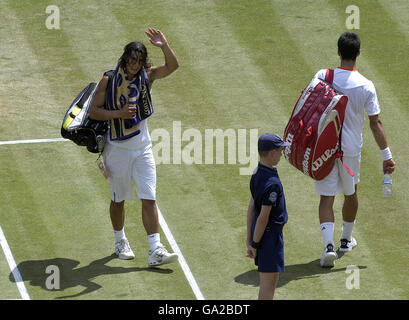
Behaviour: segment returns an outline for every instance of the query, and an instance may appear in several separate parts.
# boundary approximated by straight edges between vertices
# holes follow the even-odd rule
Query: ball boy
[[[277,135],[271,133],[267,133],[260,136],[258,142],[258,149],[260,160],[258,165],[251,178],[250,184],[251,196],[248,208],[247,221],[247,256],[254,259],[256,266],[257,264],[260,278],[259,294],[258,298],[261,300],[273,299],[280,272],[284,272],[284,244],[282,230],[284,225],[288,219],[283,188],[275,166],[279,163],[284,147],[290,145],[285,142]]]

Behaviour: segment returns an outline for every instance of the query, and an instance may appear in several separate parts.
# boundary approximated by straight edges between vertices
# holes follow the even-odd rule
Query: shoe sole
[[[324,257],[320,259],[320,263],[321,267],[327,268],[334,267],[334,262],[337,258],[337,256],[334,252],[334,254],[329,254]]]
[[[174,262],[178,260],[178,256],[179,255],[175,254],[171,256],[165,260],[162,260],[162,262],[157,262],[149,263],[148,261],[148,265],[151,266],[157,266],[167,264]]]
[[[341,252],[348,252],[352,251],[353,247],[343,248],[340,247],[339,250]]]
[[[135,258],[131,256],[130,257],[126,256],[120,256],[119,254],[118,258],[122,260],[131,260]]]
[[[122,260],[130,260],[135,258],[135,256],[134,255],[128,256],[120,254],[115,253],[118,258]]]

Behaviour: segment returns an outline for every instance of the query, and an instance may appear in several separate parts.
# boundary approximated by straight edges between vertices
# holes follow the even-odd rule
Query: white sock
[[[333,234],[334,232],[334,223],[332,222],[326,222],[321,224],[320,225],[321,229],[323,238],[324,240],[324,249],[326,248],[328,244],[332,244],[334,248]]]
[[[116,231],[118,230],[114,230],[115,239],[115,243],[119,242],[123,239],[126,239],[125,232],[124,233],[124,228],[121,229],[123,230]]]
[[[346,239],[349,241],[353,240],[352,239],[352,233],[355,222],[356,221],[350,222],[343,221],[343,223],[341,239]]]
[[[153,233],[155,234],[148,235],[148,241],[150,246],[150,250],[153,251],[157,248],[157,247],[162,245],[160,241],[160,234],[158,233]]]

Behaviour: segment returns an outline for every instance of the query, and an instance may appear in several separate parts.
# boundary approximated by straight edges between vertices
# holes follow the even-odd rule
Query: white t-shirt
[[[143,119],[138,125],[141,132],[138,134],[128,139],[122,140],[117,140],[111,141],[109,131],[107,140],[110,144],[123,148],[136,150],[137,149],[142,149],[146,147],[151,144],[151,139],[148,128],[147,119]]]
[[[363,144],[362,131],[365,119],[364,110],[369,117],[380,113],[380,109],[375,88],[372,82],[364,77],[356,70],[348,70],[340,68],[336,68],[334,72],[333,88],[348,97],[348,101],[345,113],[341,142],[344,155],[352,157],[359,155]],[[326,68],[316,72],[315,78],[325,79]]]
[[[115,145],[115,146],[123,148],[136,150],[145,148],[152,144],[152,143],[148,128],[148,124],[147,120],[149,119],[143,119],[138,125],[141,132],[135,136],[125,140],[119,140],[111,141],[110,138],[110,133],[108,130],[108,134],[107,139],[108,143]],[[152,90],[150,90],[150,94],[152,94]]]

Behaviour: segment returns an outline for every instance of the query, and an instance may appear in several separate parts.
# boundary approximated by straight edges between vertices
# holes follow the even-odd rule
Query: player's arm
[[[98,85],[97,90],[90,107],[90,113],[89,115],[91,119],[103,121],[117,118],[130,119],[134,118],[136,115],[136,107],[130,107],[126,105],[119,110],[108,110],[104,108],[105,102],[105,98],[109,77],[105,75],[101,80]]]
[[[248,207],[247,216],[247,237],[246,244],[248,249],[247,254],[248,257],[252,258],[256,257],[255,256],[256,251],[251,247],[251,228],[254,221],[255,217],[254,200],[252,196],[251,196]]]
[[[150,88],[154,81],[158,79],[164,78],[168,76],[176,70],[179,66],[177,58],[174,52],[169,45],[164,35],[160,30],[150,28],[145,32],[148,37],[150,42],[155,46],[161,48],[165,59],[165,63],[159,66],[153,66],[147,70],[149,82]]]
[[[369,116],[370,126],[370,128],[373,134],[375,140],[380,149],[380,150],[384,150],[389,147],[388,146],[388,145],[384,128],[382,123],[378,115],[372,115],[374,116]],[[389,174],[393,172],[395,168],[395,163],[391,156],[390,157],[389,159],[384,159],[383,162],[383,171],[388,170]]]

